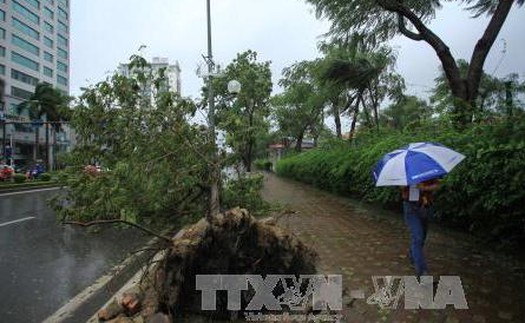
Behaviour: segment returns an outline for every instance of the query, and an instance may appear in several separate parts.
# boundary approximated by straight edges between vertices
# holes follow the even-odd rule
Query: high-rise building
[[[170,63],[168,58],[155,57],[148,63],[151,71],[156,76],[160,70],[164,68],[164,72],[167,79],[166,89],[172,92],[174,92],[180,95],[181,93],[181,70],[178,62],[177,61],[173,64]],[[133,71],[130,71],[129,64],[120,64],[118,67],[117,72],[122,75],[129,77]],[[153,85],[151,84],[145,89],[143,89],[144,95],[153,98]]]
[[[27,117],[18,113],[17,106],[28,99],[34,92],[37,83],[48,83],[65,93],[69,93],[70,31],[70,0],[0,0],[0,76],[5,82],[5,93],[3,111],[8,121],[28,121]],[[1,140],[13,142],[15,159],[28,159],[33,154],[34,148],[35,129],[29,124],[17,123],[9,123],[6,137]],[[45,136],[44,127],[39,127],[41,141]],[[0,131],[0,138],[4,135]]]

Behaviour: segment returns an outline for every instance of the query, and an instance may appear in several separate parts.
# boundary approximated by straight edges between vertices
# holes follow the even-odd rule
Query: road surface
[[[46,205],[46,200],[60,191],[56,190],[43,190],[38,192],[27,192],[0,194],[0,321],[8,323],[13,322],[40,322],[53,313],[71,298],[90,285],[99,277],[120,261],[129,256],[129,252],[143,244],[150,238],[132,229],[119,231],[107,228],[98,233],[91,233],[82,228],[75,228],[58,224],[54,212]]]

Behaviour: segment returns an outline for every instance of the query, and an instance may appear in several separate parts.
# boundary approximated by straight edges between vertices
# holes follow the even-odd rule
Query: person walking
[[[433,217],[433,201],[434,193],[439,187],[439,179],[432,179],[420,183],[416,185],[406,186],[402,187],[402,193],[404,217],[410,233],[410,246],[408,256],[411,262],[414,266],[418,277],[429,275],[427,263],[423,250],[427,236],[429,219]]]

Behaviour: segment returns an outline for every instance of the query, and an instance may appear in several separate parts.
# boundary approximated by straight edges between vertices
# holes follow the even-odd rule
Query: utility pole
[[[219,213],[220,207],[219,193],[220,171],[218,163],[215,129],[215,107],[213,85],[213,78],[214,66],[212,48],[212,43],[211,10],[210,0],[207,0],[207,33],[208,53],[207,57],[208,69],[208,99],[209,109],[208,118],[209,134],[212,147],[210,176],[211,174],[210,201],[208,218],[209,222],[215,215]]]
[[[506,100],[505,98],[507,112],[507,116],[510,118],[512,118],[513,114],[513,104],[512,87],[512,83],[511,81],[507,81],[506,83],[505,81],[505,86]]]

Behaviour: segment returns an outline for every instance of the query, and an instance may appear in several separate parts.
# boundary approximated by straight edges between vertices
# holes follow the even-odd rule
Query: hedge
[[[257,170],[270,171],[272,170],[273,165],[271,161],[267,159],[258,159],[254,161],[254,165]]]
[[[436,196],[436,213],[442,221],[456,228],[475,233],[485,238],[512,245],[525,240],[525,162],[525,121],[521,119],[512,121],[502,120],[491,124],[475,125],[461,132],[451,128],[440,129],[438,125],[432,125],[409,132],[387,131],[360,134],[357,140],[351,143],[344,141],[331,141],[316,149],[283,159],[277,163],[276,171],[278,175],[295,179],[335,193],[359,197],[367,201],[391,206],[400,204],[399,188],[375,188],[371,171],[379,158],[384,154],[412,142],[428,141],[441,143],[464,154],[468,157],[448,175],[444,179],[443,184]]]

